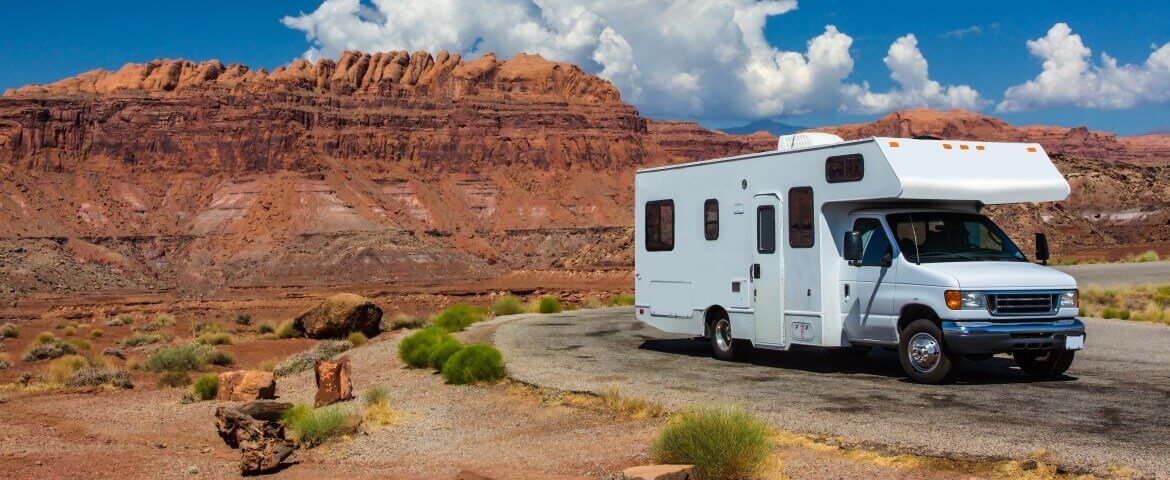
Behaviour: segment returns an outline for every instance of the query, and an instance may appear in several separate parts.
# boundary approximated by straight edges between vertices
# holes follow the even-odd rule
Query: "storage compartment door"
[[[690,318],[693,314],[694,309],[693,302],[693,284],[689,282],[659,281],[652,281],[650,299],[651,315],[658,316]]]

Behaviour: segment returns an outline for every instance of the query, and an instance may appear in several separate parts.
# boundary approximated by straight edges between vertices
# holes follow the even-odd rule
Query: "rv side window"
[[[863,218],[856,220],[852,230],[859,232],[862,238],[863,254],[858,266],[882,266],[883,258],[888,254],[892,254],[892,248],[891,243],[880,223],[877,219],[871,218]]]
[[[775,207],[770,205],[765,205],[757,207],[757,250],[759,253],[768,254],[774,253],[776,249],[776,216]]]
[[[646,230],[646,251],[668,251],[673,250],[674,242],[674,204],[672,199],[647,202],[645,214]]]
[[[814,246],[813,224],[814,220],[813,205],[813,191],[811,187],[796,187],[789,190],[788,198],[789,204],[788,210],[789,224],[789,243],[792,248],[808,248]]]
[[[719,214],[718,201],[715,199],[707,199],[704,203],[704,231],[705,239],[709,241],[717,240],[719,236]]]
[[[862,154],[851,154],[828,157],[825,164],[826,179],[828,183],[834,183],[859,181],[863,178],[864,172],[864,163]]]

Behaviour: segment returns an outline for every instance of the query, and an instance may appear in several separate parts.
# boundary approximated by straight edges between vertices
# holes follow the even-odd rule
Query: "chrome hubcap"
[[[726,319],[719,319],[715,325],[714,334],[717,345],[721,351],[726,351],[731,348],[732,340],[730,329],[730,322]]]
[[[938,366],[941,355],[941,348],[938,342],[930,333],[921,332],[916,334],[910,339],[907,352],[911,365],[918,371],[924,373],[930,372]]]

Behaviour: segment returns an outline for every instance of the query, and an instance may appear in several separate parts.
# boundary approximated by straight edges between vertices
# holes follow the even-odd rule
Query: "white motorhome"
[[[1060,375],[1071,365],[1075,351],[1084,347],[1085,326],[1078,318],[1078,288],[1073,277],[1030,261],[1001,229],[979,211],[987,205],[1062,201],[1071,193],[1069,185],[1039,144],[887,138],[846,141],[823,132],[782,136],[777,151],[638,170],[635,179],[635,310],[637,319],[661,330],[709,338],[717,358],[735,360],[752,348],[787,350],[798,344],[864,352],[873,347],[897,348],[903,369],[915,382],[938,383],[953,380],[960,360],[984,360],[998,353],[1011,353],[1023,371],[1042,378]],[[1047,239],[1037,232],[1037,260],[1048,260]]]

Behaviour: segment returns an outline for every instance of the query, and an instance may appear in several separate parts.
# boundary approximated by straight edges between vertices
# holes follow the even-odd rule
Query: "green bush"
[[[456,332],[464,330],[468,326],[483,319],[485,312],[465,304],[456,304],[443,311],[434,321],[434,325],[442,328],[450,332]]]
[[[348,341],[350,342],[351,346],[355,348],[363,345],[369,340],[363,333],[359,332],[351,332],[348,337]]]
[[[375,386],[366,390],[363,396],[363,401],[367,406],[371,406],[379,404],[383,402],[388,402],[391,396],[389,391],[387,388],[380,386]]]
[[[233,355],[216,348],[205,348],[202,354],[202,358],[205,363],[220,366],[228,366],[234,363],[235,359]]]
[[[90,338],[95,339],[97,339],[103,336],[104,332],[100,329],[94,328],[96,329],[91,330],[89,334]]]
[[[505,378],[506,370],[502,354],[492,346],[483,344],[468,345],[454,354],[444,364],[441,371],[442,375],[447,382],[452,384],[487,383],[494,383]]]
[[[226,332],[209,332],[207,333],[202,333],[195,338],[195,342],[204,345],[229,345],[234,343],[234,337]]]
[[[524,305],[521,300],[514,296],[508,295],[498,299],[493,303],[492,308],[494,315],[499,316],[511,315],[525,313],[526,310]]]
[[[120,343],[124,347],[130,348],[138,346],[152,344],[164,341],[166,339],[165,336],[158,334],[133,334],[133,335],[123,338]]]
[[[93,386],[99,386],[108,384],[118,388],[133,388],[133,384],[130,375],[127,371],[119,369],[111,369],[103,367],[86,367],[75,372],[70,379],[65,382],[65,386],[70,388]]]
[[[270,322],[262,322],[257,327],[257,332],[261,334],[270,334],[275,332],[275,325]]]
[[[5,323],[0,329],[0,339],[11,338],[17,338],[19,334],[19,329],[15,324],[11,323]]]
[[[1101,314],[1102,318],[1109,319],[1115,319],[1130,320],[1131,316],[1131,311],[1124,309],[1116,309],[1107,307],[1102,310]]]
[[[28,362],[42,360],[50,360],[77,353],[77,347],[70,343],[60,339],[50,332],[42,332],[28,348],[21,360]]]
[[[128,314],[118,314],[115,318],[110,320],[105,323],[105,326],[110,327],[115,327],[127,325],[131,324],[133,321],[133,317]]]
[[[631,306],[635,304],[635,299],[633,295],[615,295],[609,298],[609,305],[614,306]]]
[[[152,372],[186,372],[203,368],[207,362],[205,357],[207,350],[204,346],[190,344],[183,344],[160,349],[150,355],[144,365],[145,369]]]
[[[437,326],[433,326],[416,332],[408,336],[401,341],[398,348],[399,357],[409,366],[415,368],[427,367],[431,349],[443,342],[452,338],[446,329]]]
[[[344,434],[349,430],[350,424],[349,416],[337,406],[324,407],[315,409],[306,404],[298,404],[284,412],[281,419],[291,434],[292,439],[303,445],[310,446],[318,445],[334,437]]]
[[[166,371],[159,377],[158,384],[161,387],[167,387],[172,388],[183,387],[191,384],[190,375],[185,371]]]
[[[561,302],[556,298],[547,296],[539,298],[538,308],[538,312],[543,314],[558,313],[562,311],[563,309]]]
[[[193,385],[193,395],[196,400],[202,401],[215,399],[218,391],[218,374],[206,374],[198,378]]]
[[[427,362],[428,366],[437,371],[441,371],[443,366],[449,358],[462,349],[463,345],[457,340],[452,338],[443,341],[431,348]]]
[[[769,429],[765,423],[738,407],[723,406],[719,407],[697,407],[686,410],[670,419],[651,448],[651,455],[655,462],[663,464],[694,464],[696,476],[702,479],[748,479],[758,476],[770,455],[772,447]]]
[[[289,319],[279,324],[276,328],[274,332],[277,338],[284,339],[301,337],[305,334],[297,327],[295,320]]]
[[[247,326],[252,324],[252,316],[250,313],[242,312],[236,315],[236,324],[243,326]]]
[[[318,360],[328,359],[351,348],[351,344],[346,341],[327,341],[318,344],[309,350],[291,355],[275,367],[273,371],[277,378],[312,369]]]

